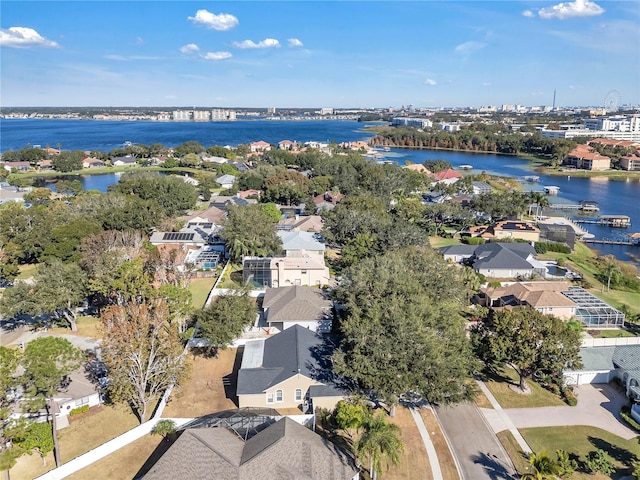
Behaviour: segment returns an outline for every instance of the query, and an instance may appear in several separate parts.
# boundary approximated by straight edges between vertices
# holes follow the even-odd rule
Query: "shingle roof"
[[[295,375],[300,374],[312,379],[321,368],[319,361],[319,352],[326,348],[322,339],[312,331],[298,325],[294,325],[280,333],[264,340],[262,363],[261,367],[247,368],[241,368],[238,373],[237,394],[260,394],[270,387],[274,386]],[[248,340],[247,344],[253,342]]]
[[[282,240],[282,248],[286,251],[304,250],[311,251],[325,251],[325,244],[318,241],[315,233],[311,232],[293,231],[288,232],[286,231],[278,231],[277,234]]]
[[[514,269],[533,269],[532,265],[526,261],[529,255],[535,255],[535,249],[528,244],[515,242],[516,243],[491,243],[478,246],[475,251],[475,255],[477,258],[474,263],[474,269],[503,269],[507,268]]]
[[[583,365],[582,370],[586,371],[613,370],[613,356],[614,352],[617,347],[613,346],[608,346],[606,347],[586,347],[580,348],[579,356],[580,356]]]
[[[294,421],[285,417],[265,429],[245,442],[229,431],[221,427],[207,428],[187,429],[143,478],[150,480],[175,480],[179,479],[202,480],[213,478],[223,480],[271,480],[276,479],[345,480],[353,478],[357,471],[352,457],[335,445]]]
[[[267,312],[267,321],[271,322],[304,321],[311,321],[321,319],[332,305],[331,301],[325,298],[321,290],[312,287],[298,286],[288,286],[290,287],[269,288],[266,290],[263,302],[263,307]]]

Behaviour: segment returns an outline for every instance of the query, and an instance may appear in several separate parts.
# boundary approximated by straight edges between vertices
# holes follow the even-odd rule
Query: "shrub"
[[[543,254],[548,251],[569,254],[571,253],[571,249],[566,245],[561,243],[551,242],[536,242],[534,248],[538,254]]]
[[[488,286],[492,288],[497,288],[501,287],[501,282],[499,281],[492,281],[488,283]]]
[[[159,421],[158,421],[151,431],[151,435],[160,435],[165,438],[175,433],[176,429],[176,425],[174,421],[169,419],[164,419]]]
[[[86,413],[89,409],[90,408],[88,404],[71,410],[69,413],[70,416],[78,415],[84,413]]]
[[[640,425],[631,415],[630,407],[628,406],[623,406],[621,409],[620,415],[623,420],[633,428],[637,431],[640,432]]]
[[[599,449],[589,453],[585,462],[586,469],[590,473],[600,473],[607,476],[614,472],[614,466],[612,462],[604,450]]]
[[[486,243],[484,238],[480,237],[463,237],[462,240],[465,243],[469,245],[479,245],[484,244]]]
[[[567,478],[571,477],[578,467],[578,464],[576,460],[572,458],[568,452],[563,450],[557,450],[556,453],[557,459],[557,463],[562,470],[561,477]]]

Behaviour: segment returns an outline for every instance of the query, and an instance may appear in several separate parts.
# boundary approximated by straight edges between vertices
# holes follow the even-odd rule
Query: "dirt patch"
[[[509,384],[508,387],[510,390],[518,394],[525,395],[529,395],[533,392],[531,388],[526,382],[523,389],[519,385]]]
[[[218,358],[189,355],[188,360],[192,372],[191,379],[173,391],[169,401],[163,413],[163,417],[197,417],[224,410],[237,408],[236,387],[238,369],[239,371],[242,355],[242,349],[219,350]]]

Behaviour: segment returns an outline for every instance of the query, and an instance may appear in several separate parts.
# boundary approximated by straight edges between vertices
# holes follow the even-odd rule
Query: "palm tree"
[[[550,202],[546,195],[541,192],[531,191],[529,194],[530,201],[534,204],[541,210],[546,207],[550,207]]]
[[[358,457],[368,455],[370,464],[369,471],[372,479],[376,480],[378,474],[381,474],[383,465],[388,469],[391,463],[397,465],[400,461],[400,455],[404,450],[404,446],[399,437],[401,430],[398,426],[387,422],[384,414],[374,416],[370,416],[363,421],[363,434],[356,442],[354,446],[354,451]]]
[[[533,469],[533,473],[527,473],[521,476],[521,480],[551,480],[558,479],[563,470],[561,466],[555,461],[551,459],[546,451],[543,451],[539,453],[531,453],[529,457],[529,463]]]
[[[612,277],[615,283],[621,274],[621,271],[619,267],[616,263],[615,258],[611,255],[607,255],[602,258],[606,261],[603,269],[603,273],[606,278],[607,276],[607,291],[610,291],[610,286]]]

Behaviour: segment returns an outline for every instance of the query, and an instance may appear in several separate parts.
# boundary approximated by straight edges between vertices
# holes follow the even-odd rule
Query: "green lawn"
[[[242,264],[236,264],[230,263],[218,287],[222,289],[242,289]]]
[[[586,426],[559,427],[520,429],[521,433],[534,452],[548,451],[554,459],[556,450],[561,449],[579,457],[579,462],[584,460],[585,456],[591,451],[602,449],[610,456],[617,470],[611,477],[586,474],[581,472],[574,474],[573,479],[585,479],[598,480],[602,478],[619,478],[630,473],[630,468],[632,464],[640,459],[640,444],[637,438],[630,440],[626,440],[598,428]]]
[[[19,266],[20,272],[16,278],[19,280],[24,280],[32,277],[36,270],[38,266],[38,264],[25,264]]]
[[[592,337],[597,338],[612,338],[629,337],[633,337],[637,335],[627,330],[623,329],[608,329],[606,330],[589,330],[588,332]]]
[[[458,239],[438,237],[439,236],[433,236],[429,238],[429,242],[432,248],[438,248],[453,245],[458,245],[462,242]]]
[[[206,277],[202,278],[196,278],[191,280],[189,286],[189,290],[191,291],[192,297],[193,306],[198,309],[204,307],[205,303],[217,277]]]
[[[97,317],[86,315],[80,315],[77,319],[77,332],[72,332],[69,328],[57,327],[51,328],[54,333],[71,334],[97,339],[101,338],[97,328],[99,321]]]
[[[530,379],[527,380],[527,384],[532,390],[530,394],[523,394],[515,392],[509,385],[517,385],[519,381],[516,372],[510,368],[506,368],[501,371],[499,376],[488,376],[485,380],[486,385],[503,408],[524,408],[550,406],[561,406],[566,405],[561,398],[545,389],[537,383]]]

